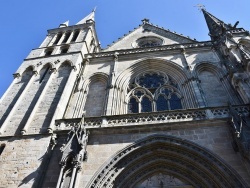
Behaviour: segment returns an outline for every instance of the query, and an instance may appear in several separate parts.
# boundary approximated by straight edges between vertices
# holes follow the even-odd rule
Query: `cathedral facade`
[[[180,188],[205,187],[250,187],[250,120],[249,116],[250,88],[249,74],[250,70],[250,34],[243,28],[237,28],[238,22],[233,25],[225,23],[203,9],[203,13],[209,30],[211,41],[198,41],[152,24],[146,19],[142,20],[142,24],[110,45],[105,49],[101,49],[95,28],[94,11],[72,27],[66,21],[57,28],[48,30],[48,35],[39,47],[31,51],[14,75],[14,80],[0,100],[0,187],[69,188],[102,188],[106,187],[123,188],[153,188],[176,187]]]

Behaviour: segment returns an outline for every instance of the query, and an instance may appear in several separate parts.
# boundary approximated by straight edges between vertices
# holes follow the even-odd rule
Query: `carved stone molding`
[[[102,52],[89,54],[88,53],[87,58],[94,57],[94,58],[105,57],[109,57],[114,56],[118,51],[119,55],[135,54],[147,52],[165,51],[168,50],[178,50],[183,51],[183,49],[184,47],[186,51],[187,50],[191,48],[198,48],[200,49],[202,47],[211,47],[213,43],[209,42],[198,42],[196,43],[176,44],[170,45],[160,46],[148,48],[138,48],[126,50],[113,51],[109,52]]]
[[[216,107],[212,108],[196,109],[192,110],[190,109],[186,110],[164,111],[147,113],[131,114],[119,115],[113,116],[91,117],[85,117],[85,126],[90,128],[94,128],[103,126],[107,127],[122,126],[128,126],[139,125],[137,126],[148,124],[163,124],[177,122],[197,121],[211,119],[207,112],[210,111],[214,119],[228,118],[230,117],[229,108],[225,107],[217,108]],[[56,120],[55,127],[54,131],[69,130],[78,123],[80,122],[80,118],[76,119],[70,119],[66,120],[64,119],[60,120]],[[240,106],[235,106],[233,107],[236,111],[244,116],[248,116],[250,110],[248,105],[244,105]],[[103,119],[105,119],[105,125],[103,125]]]
[[[246,183],[244,182],[236,172],[221,159],[206,149],[189,141],[174,137],[161,134],[154,134],[134,143],[120,151],[108,161],[103,166],[93,178],[87,187],[95,188],[104,187],[132,187],[142,180],[147,178],[150,174],[164,172],[164,174],[174,175],[176,177],[181,179],[195,187],[247,187]]]

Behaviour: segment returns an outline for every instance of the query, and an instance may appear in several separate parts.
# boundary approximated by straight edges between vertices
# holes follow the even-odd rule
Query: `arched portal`
[[[171,136],[159,134],[154,134],[138,141],[125,148],[113,156],[95,175],[88,187],[95,188],[103,187],[128,188],[139,188],[148,183],[148,179],[150,179],[159,182],[154,184],[156,186],[145,186],[148,187],[173,187],[174,182],[179,187],[242,187],[247,187],[246,184],[234,170],[217,156],[206,149],[192,142]]]

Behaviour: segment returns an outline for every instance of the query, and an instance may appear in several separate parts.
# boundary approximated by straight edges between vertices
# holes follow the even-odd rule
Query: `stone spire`
[[[89,22],[87,23],[91,22],[94,22],[95,12],[96,8],[94,8],[92,12],[80,21],[75,25],[78,25],[83,24]]]
[[[223,34],[225,31],[233,29],[234,28],[230,25],[226,24],[222,21],[211,14],[204,9],[202,9],[202,11],[204,15],[209,31],[209,34],[212,40],[216,39],[219,35]]]

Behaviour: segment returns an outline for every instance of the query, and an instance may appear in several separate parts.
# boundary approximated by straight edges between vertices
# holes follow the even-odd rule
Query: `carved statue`
[[[78,158],[79,162],[84,160],[85,159],[86,159],[87,152],[86,150],[88,139],[89,132],[87,132],[85,126],[84,128],[80,130],[78,134],[76,134],[77,138],[79,144],[81,149],[80,150],[78,154],[79,157]]]

